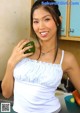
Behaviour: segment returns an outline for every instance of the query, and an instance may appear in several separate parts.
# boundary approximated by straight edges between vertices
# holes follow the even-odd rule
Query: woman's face
[[[33,28],[36,34],[40,40],[48,40],[56,38],[56,34],[57,28],[55,22],[52,17],[50,13],[41,7],[37,9],[36,9],[33,14]]]

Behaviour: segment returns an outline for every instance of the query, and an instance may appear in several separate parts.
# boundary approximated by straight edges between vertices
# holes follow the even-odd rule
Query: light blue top
[[[63,73],[62,67],[62,63],[64,55],[64,51],[62,51],[62,55],[61,59],[60,64],[56,64],[48,63],[40,61],[29,59],[31,58],[26,58],[19,62],[16,66],[14,70],[14,76],[15,80],[14,85],[14,103],[13,108],[16,112],[21,113],[50,113],[55,111],[60,108],[60,104],[58,99],[55,96],[55,91],[59,85],[60,85]]]

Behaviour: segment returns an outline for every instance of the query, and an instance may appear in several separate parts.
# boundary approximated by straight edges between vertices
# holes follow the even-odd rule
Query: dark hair
[[[34,11],[40,7],[42,7],[51,14],[52,17],[55,22],[55,23],[57,27],[57,47],[58,45],[58,39],[60,38],[61,34],[61,21],[59,17],[61,16],[61,13],[60,13],[58,5],[55,0],[37,0],[33,5],[31,9],[31,29],[33,34],[35,34],[34,30],[33,29],[33,15]]]

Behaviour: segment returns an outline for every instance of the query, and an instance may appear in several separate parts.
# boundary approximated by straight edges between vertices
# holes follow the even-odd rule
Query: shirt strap
[[[60,64],[61,66],[63,61],[64,55],[64,50],[62,50],[62,54],[60,62]]]

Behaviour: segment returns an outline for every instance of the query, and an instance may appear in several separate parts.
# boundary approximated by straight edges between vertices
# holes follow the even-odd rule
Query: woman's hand
[[[18,62],[24,58],[28,57],[29,56],[32,55],[33,53],[27,53],[27,54],[24,54],[24,52],[33,46],[28,46],[28,47],[23,48],[25,44],[29,42],[29,40],[21,40],[17,45],[16,47],[14,47],[12,54],[9,59],[8,62],[9,63],[13,65],[13,68]],[[23,49],[22,48],[23,48]]]

